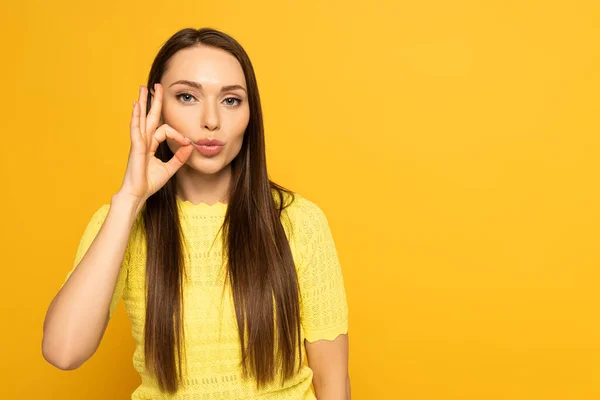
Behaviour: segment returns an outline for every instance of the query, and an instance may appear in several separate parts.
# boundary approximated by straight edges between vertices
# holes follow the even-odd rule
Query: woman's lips
[[[208,157],[209,156],[214,156],[220,153],[222,150],[224,146],[222,145],[200,145],[196,143],[192,143],[195,149],[203,155]]]

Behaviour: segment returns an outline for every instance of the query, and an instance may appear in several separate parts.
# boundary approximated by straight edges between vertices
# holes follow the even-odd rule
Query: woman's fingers
[[[186,163],[193,151],[193,146],[181,146],[175,153],[173,157],[167,162],[163,163],[170,177],[172,177],[177,171],[179,169]]]
[[[183,146],[188,146],[192,141],[184,136],[179,132],[174,129],[167,124],[162,124],[156,131],[153,136],[151,145],[150,150],[151,154],[155,153],[160,143],[168,138],[174,140],[178,143]],[[193,149],[191,145],[190,147]]]
[[[156,83],[152,100],[151,108],[149,113],[146,119],[146,130],[149,132],[153,132],[155,131],[160,119],[162,105],[163,93],[162,86],[160,83]]]
[[[131,119],[130,124],[130,135],[132,147],[138,144],[142,138],[139,125],[139,120],[140,108],[139,103],[136,101],[134,101]]]
[[[138,99],[140,106],[140,116],[139,120],[140,132],[145,135],[146,133],[146,115],[147,109],[146,111],[147,97],[147,90],[144,86],[140,86],[139,101]]]

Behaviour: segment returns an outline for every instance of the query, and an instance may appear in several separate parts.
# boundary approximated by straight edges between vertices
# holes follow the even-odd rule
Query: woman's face
[[[203,174],[215,174],[227,166],[238,154],[242,146],[244,133],[249,121],[249,108],[246,83],[242,67],[235,57],[223,50],[206,46],[195,46],[178,51],[171,58],[160,82],[163,87],[162,122],[167,124],[195,142],[207,139],[217,139],[225,144],[221,147],[217,147],[218,154],[203,154],[203,150],[196,147],[187,161],[186,165]],[[167,138],[167,144],[174,154],[180,146],[177,142]]]

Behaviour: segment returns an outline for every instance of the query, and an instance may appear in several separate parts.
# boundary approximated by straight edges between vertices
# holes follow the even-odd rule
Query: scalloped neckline
[[[185,210],[196,212],[204,211],[207,212],[219,214],[225,214],[228,204],[219,201],[211,205],[205,202],[202,202],[195,204],[188,200],[184,200],[177,195],[176,194],[176,199],[178,204]]]

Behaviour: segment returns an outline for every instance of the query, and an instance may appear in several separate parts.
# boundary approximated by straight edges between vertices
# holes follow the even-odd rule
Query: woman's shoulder
[[[282,212],[282,222],[287,222],[294,231],[302,231],[307,233],[316,229],[322,229],[327,223],[327,219],[322,208],[314,201],[297,192],[290,192],[283,195],[284,205]]]
[[[300,216],[317,212],[322,211],[320,207],[313,201],[301,194],[297,192],[291,191],[280,191],[281,197],[275,193],[274,195],[275,201],[278,206],[283,202],[283,211]]]

